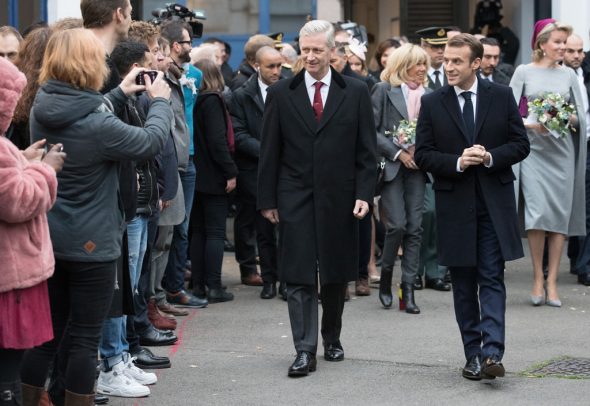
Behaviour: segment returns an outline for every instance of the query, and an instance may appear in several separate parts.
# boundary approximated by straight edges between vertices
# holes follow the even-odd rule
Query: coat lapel
[[[443,91],[442,99],[443,101],[443,105],[447,110],[455,123],[460,130],[462,134],[468,145],[472,145],[472,142],[465,128],[459,104],[454,88],[450,86],[446,86]]]
[[[407,108],[405,100],[402,89],[398,86],[399,87],[392,87],[388,93],[387,93],[389,98],[393,105],[404,119],[408,120],[408,115]]]
[[[292,92],[292,97],[288,97],[294,108],[300,116],[302,120],[308,128],[311,133],[315,134],[318,126],[309,98],[307,90],[305,86],[304,73],[303,69],[298,75],[293,78],[289,88]]]
[[[478,89],[476,113],[475,134],[475,140],[477,140],[477,137],[482,127],[488,111],[490,106],[491,96],[491,86],[488,80],[479,80]]]
[[[327,99],[326,101],[321,119],[317,128],[317,132],[321,131],[329,121],[338,109],[340,105],[343,101],[346,93],[345,90],[346,85],[341,75],[338,74],[332,67],[332,79]]]

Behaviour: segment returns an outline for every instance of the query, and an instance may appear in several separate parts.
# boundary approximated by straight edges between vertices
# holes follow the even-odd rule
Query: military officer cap
[[[283,46],[282,45],[284,34],[283,32],[276,32],[278,33],[265,34],[269,37],[275,41],[275,48],[280,48]]]
[[[449,27],[429,27],[416,31],[416,32],[421,38],[424,42],[430,45],[437,46],[447,45],[446,44],[448,40],[447,35],[447,31],[449,31]]]

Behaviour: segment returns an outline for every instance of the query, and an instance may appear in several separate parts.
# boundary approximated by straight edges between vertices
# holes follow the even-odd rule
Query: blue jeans
[[[103,325],[100,347],[100,353],[106,370],[110,370],[112,366],[123,360],[123,354],[129,351],[129,345],[126,336],[126,316],[111,318],[106,319]],[[127,224],[129,267],[130,277],[134,294],[137,289],[141,267],[147,244],[147,235],[148,217],[143,215],[137,215]]]
[[[190,215],[193,203],[196,180],[196,171],[193,160],[193,156],[190,156],[186,172],[180,172],[181,183],[183,188],[185,203],[185,218],[182,223],[174,227],[174,232],[167,265],[162,283],[163,288],[168,292],[177,293],[184,288],[184,267],[187,261],[189,244],[188,243],[188,230]]]

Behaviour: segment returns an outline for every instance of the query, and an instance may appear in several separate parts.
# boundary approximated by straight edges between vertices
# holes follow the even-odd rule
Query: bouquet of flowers
[[[570,132],[575,130],[571,127],[571,122],[572,116],[575,112],[575,107],[571,104],[566,102],[562,95],[558,93],[544,93],[541,98],[537,98],[528,103],[529,117],[528,122],[537,122],[541,124],[556,138],[565,138]]]
[[[386,131],[385,134],[388,135],[392,135],[393,140],[394,144],[406,151],[414,147],[416,135],[416,130],[417,120],[401,120],[396,128],[394,128],[394,131]]]

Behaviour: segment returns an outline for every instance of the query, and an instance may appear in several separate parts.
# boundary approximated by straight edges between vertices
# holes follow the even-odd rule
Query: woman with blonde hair
[[[48,144],[61,144],[68,155],[62,171],[58,175],[57,201],[47,216],[55,260],[55,271],[48,283],[54,339],[26,353],[21,371],[25,404],[37,404],[43,390],[49,368],[61,343],[67,365],[65,369],[65,405],[93,405],[97,354],[102,326],[111,303],[117,260],[120,256],[124,223],[123,209],[120,203],[118,176],[120,161],[149,159],[161,150],[169,134],[172,114],[169,104],[170,90],[163,80],[161,72],[152,84],[145,74],[146,87],[135,85],[136,76],[143,71],[139,68],[133,69],[116,88],[104,97],[99,92],[108,75],[104,49],[97,37],[89,30],[78,28],[55,33],[50,39],[47,45],[39,79],[41,86],[34,101],[30,117],[30,127],[34,140],[46,139]],[[126,125],[112,113],[123,108],[128,96],[145,89],[152,99],[144,128]]]
[[[421,225],[426,176],[416,165],[413,158],[414,150],[413,142],[394,137],[402,119],[411,122],[417,119],[420,108],[420,98],[426,92],[427,72],[429,65],[429,57],[423,49],[416,45],[406,44],[395,50],[389,57],[381,76],[382,81],[375,86],[372,93],[373,110],[377,132],[377,149],[384,161],[384,183],[381,190],[381,199],[379,204],[380,216],[386,230],[382,259],[379,299],[385,308],[391,307],[393,299],[391,288],[393,268],[398,250],[402,246],[404,253],[401,264],[402,273],[401,284],[402,295],[400,304],[405,304],[405,312],[417,315],[421,311],[415,303],[413,285],[418,269],[422,229]]]
[[[530,300],[534,306],[545,304],[555,307],[562,306],[557,291],[557,279],[560,261],[566,237],[586,235],[585,191],[586,143],[586,126],[581,91],[574,71],[560,64],[564,58],[566,40],[573,29],[550,18],[536,22],[532,39],[533,63],[517,67],[510,83],[516,101],[522,104],[544,96],[548,93],[558,94],[576,107],[577,126],[564,137],[557,138],[551,135],[544,126],[532,120],[526,120],[525,125],[530,142],[530,155],[516,168],[524,203],[524,221],[533,265],[534,279]],[[548,273],[545,287],[542,260],[546,237],[548,245]]]

